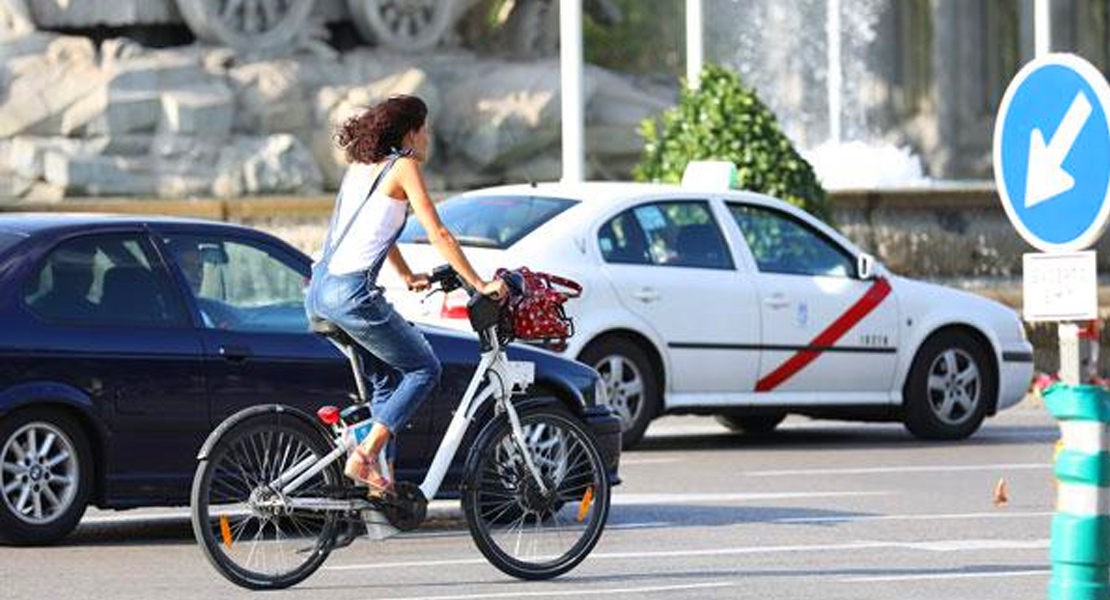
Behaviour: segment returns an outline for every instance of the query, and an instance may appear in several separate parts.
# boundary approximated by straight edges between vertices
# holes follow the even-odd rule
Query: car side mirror
[[[856,273],[858,279],[866,281],[875,278],[875,259],[872,255],[865,253],[861,253],[857,256]]]

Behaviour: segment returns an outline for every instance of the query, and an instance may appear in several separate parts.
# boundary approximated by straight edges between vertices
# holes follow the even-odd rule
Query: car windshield
[[[508,248],[533,231],[574,204],[574,200],[558,198],[527,196],[457,196],[444,201],[436,206],[442,222],[455,236],[461,245],[466,246],[502,249]],[[414,216],[410,216],[398,241],[409,243],[428,243],[427,233]]]
[[[0,231],[0,254],[4,254],[9,249],[24,239],[24,237],[13,233]]]

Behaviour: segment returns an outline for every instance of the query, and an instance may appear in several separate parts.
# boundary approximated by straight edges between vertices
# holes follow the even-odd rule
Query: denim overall
[[[305,303],[307,315],[332,322],[359,343],[358,350],[372,389],[370,404],[374,421],[382,424],[393,434],[397,434],[411,418],[436,385],[441,373],[441,366],[430,345],[418,329],[401,317],[384,297],[382,288],[376,285],[376,279],[389,251],[400,236],[401,228],[394,234],[390,243],[366,270],[340,275],[331,273],[328,268],[330,260],[380,183],[397,160],[408,153],[394,152],[373,183],[362,203],[351,216],[346,226],[333,242],[342,196],[337,199],[321,257],[314,265]],[[387,449],[387,459],[393,462],[397,446],[391,441]]]

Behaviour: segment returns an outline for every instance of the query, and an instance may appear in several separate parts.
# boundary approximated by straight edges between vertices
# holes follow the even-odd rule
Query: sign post
[[[1040,252],[1023,255],[1023,317],[1029,321],[1059,321],[1061,384],[1050,388],[1046,394],[1047,409],[1060,421],[1063,445],[1055,470],[1059,485],[1057,511],[1052,523],[1052,577],[1049,587],[1050,600],[1105,599],[1110,593],[1110,474],[1110,429],[1110,393],[1099,387],[1084,384],[1097,370],[1097,336],[1082,335],[1098,317],[1096,253],[1086,250],[1100,238],[1110,216],[1110,86],[1095,67],[1076,55],[1046,53],[1023,67],[1008,86],[996,117],[993,150],[995,180],[1005,212],[1019,234]]]

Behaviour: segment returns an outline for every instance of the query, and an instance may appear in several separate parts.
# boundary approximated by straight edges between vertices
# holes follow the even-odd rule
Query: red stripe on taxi
[[[881,304],[891,291],[891,286],[886,278],[878,278],[863,296],[835,321],[813,339],[807,346],[826,347],[832,346],[850,330]],[[810,350],[806,349],[797,352],[776,369],[758,381],[755,388],[755,392],[766,392],[771,391],[792,377],[820,356],[822,350]]]

